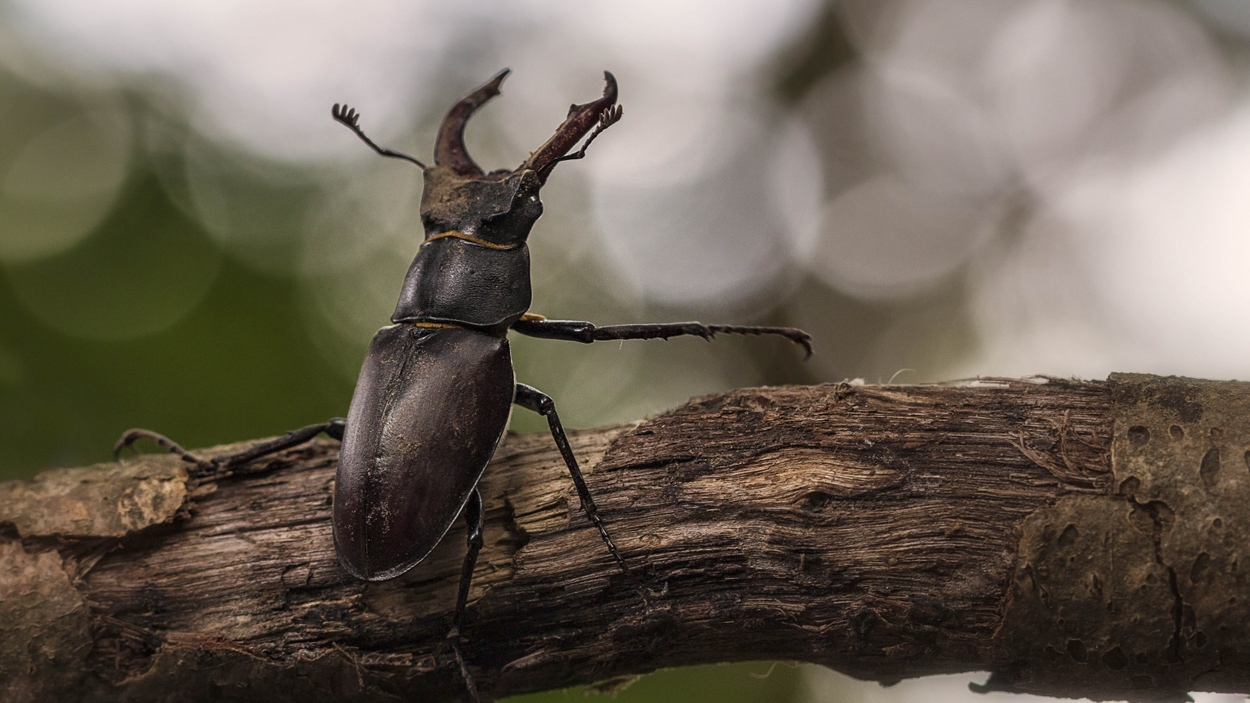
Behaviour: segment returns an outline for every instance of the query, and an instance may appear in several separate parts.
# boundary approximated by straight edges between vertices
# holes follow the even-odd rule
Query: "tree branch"
[[[824,386],[745,389],[701,399],[641,423],[577,433],[571,438],[598,505],[624,556],[649,593],[645,601],[620,572],[586,519],[549,435],[507,436],[482,482],[487,530],[462,637],[463,654],[486,699],[592,682],[673,666],[754,658],[818,662],[858,677],[886,682],[930,674],[992,669],[988,688],[1096,698],[1172,699],[1189,690],[1250,691],[1250,385],[1118,374],[1106,382],[983,382],[952,386]],[[0,484],[0,695],[5,700],[447,700],[467,697],[452,652],[445,642],[465,540],[457,527],[424,564],[395,581],[365,585],[338,568],[330,536],[329,507],[338,444],[325,439],[257,463],[258,473],[199,484],[171,456],[150,454],[114,465],[48,471],[30,481]]]

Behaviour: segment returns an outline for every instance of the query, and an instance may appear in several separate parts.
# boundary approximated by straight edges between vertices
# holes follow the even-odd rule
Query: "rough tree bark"
[[[585,518],[549,435],[508,436],[482,482],[488,522],[463,636],[463,653],[486,698],[612,679],[668,666],[753,659],[801,659],[881,682],[929,674],[992,669],[989,688],[1095,698],[1176,699],[1188,690],[1250,691],[1250,452],[1250,385],[1118,374],[1105,382],[995,381],[946,386],[826,386],[746,389],[702,399],[640,423],[577,433],[572,441],[615,540],[648,593],[645,599],[624,579]],[[8,701],[58,700],[451,700],[466,695],[446,641],[464,540],[457,528],[424,564],[391,583],[363,584],[338,568],[330,538],[329,507],[337,444],[326,439],[266,460],[258,473],[205,483],[190,479],[179,460],[159,454],[89,468],[47,471],[31,481],[0,484],[0,697]]]

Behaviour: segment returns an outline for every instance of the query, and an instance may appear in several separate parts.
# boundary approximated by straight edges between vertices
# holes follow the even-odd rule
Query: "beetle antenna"
[[[346,104],[340,105],[336,103],[332,108],[332,115],[335,120],[352,130],[358,137],[379,154],[383,156],[402,159],[414,163],[424,171],[428,167],[420,161],[413,157],[396,151],[380,147],[369,138],[358,125],[360,114]]]
[[[598,135],[612,125],[619,121],[623,115],[623,106],[615,105],[602,112],[598,123],[583,144],[579,151],[559,157],[551,162],[552,165],[559,162],[584,158],[588,148]]]

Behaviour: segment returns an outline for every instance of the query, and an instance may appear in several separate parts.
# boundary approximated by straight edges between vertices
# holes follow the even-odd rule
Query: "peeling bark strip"
[[[508,436],[483,480],[487,531],[462,638],[465,657],[486,698],[542,690],[687,664],[754,659],[791,659],[821,663],[859,677],[887,681],[928,674],[993,669],[990,687],[1102,698],[1155,699],[1189,690],[1250,691],[1245,547],[1250,526],[1250,393],[1244,384],[1116,375],[1104,382],[984,382],[959,386],[826,386],[746,389],[701,399],[639,424],[578,433],[571,439],[622,554],[651,593],[645,602],[621,574],[579,508],[574,489],[548,435]],[[33,480],[0,486],[0,700],[294,700],[310,701],[449,700],[466,696],[452,653],[445,644],[464,541],[457,528],[425,563],[398,580],[373,585],[355,581],[338,568],[330,537],[329,504],[338,444],[324,440],[257,463],[258,473],[199,484],[172,457],[152,455],[112,465],[48,472]]]

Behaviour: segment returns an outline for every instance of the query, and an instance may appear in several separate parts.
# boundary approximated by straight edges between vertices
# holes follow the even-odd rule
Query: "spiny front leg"
[[[165,436],[148,430],[136,428],[126,431],[114,446],[113,455],[115,460],[119,460],[121,451],[133,445],[137,440],[146,439],[154,442],[196,467],[193,473],[199,476],[223,477],[235,473],[236,469],[252,461],[307,442],[322,433],[341,442],[345,431],[345,420],[336,418],[326,422],[308,426],[287,433],[280,437],[254,444],[246,449],[236,453],[205,459],[188,452],[177,443]]]
[[[452,627],[447,636],[448,641],[453,650],[466,688],[475,702],[480,700],[475,680],[469,671],[460,647],[461,630],[476,561],[483,544],[484,520],[482,500],[479,490],[475,487],[463,512],[468,530],[468,548],[462,566]]]

